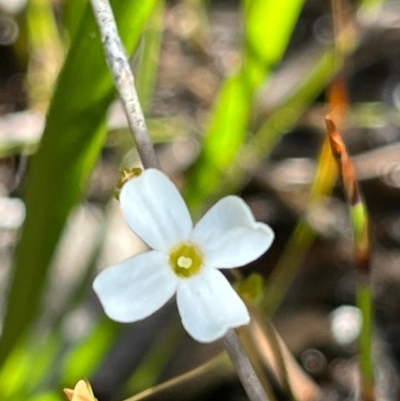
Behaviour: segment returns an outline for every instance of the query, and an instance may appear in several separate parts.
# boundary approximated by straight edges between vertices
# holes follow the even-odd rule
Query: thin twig
[[[155,168],[159,168],[159,163],[153,147],[143,113],[134,84],[134,78],[126,52],[119,36],[113,13],[110,4],[108,0],[91,0],[92,7],[101,33],[108,64],[113,75],[114,81],[122,101],[127,117],[130,128],[133,134],[136,145],[144,167],[147,168],[151,167]]]
[[[232,329],[227,332],[224,338],[224,345],[235,367],[240,380],[250,401],[270,401],[246,353],[243,348],[241,343],[235,331]]]

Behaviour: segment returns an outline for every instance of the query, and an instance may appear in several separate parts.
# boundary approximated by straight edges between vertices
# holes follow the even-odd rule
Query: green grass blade
[[[65,396],[62,395],[60,390],[60,392],[43,393],[39,395],[33,397],[30,401],[65,401]]]
[[[12,400],[19,397],[23,399],[23,395],[31,392],[38,388],[56,362],[56,358],[59,352],[60,342],[60,336],[56,333],[34,344],[34,336],[28,336],[26,340],[18,346],[14,348],[12,353],[0,370],[0,385],[2,397],[4,401]],[[36,369],[31,369],[33,365]]]
[[[361,398],[365,401],[370,401],[375,400],[375,384],[374,369],[373,346],[373,297],[371,281],[371,245],[368,212],[357,179],[354,167],[342,138],[340,132],[336,127],[334,122],[329,116],[325,118],[327,126],[332,152],[336,160],[343,184],[344,192],[346,197],[350,212],[353,233],[354,247],[354,260],[357,276],[357,305],[361,312],[363,319],[360,336],[360,376]]]
[[[273,316],[291,285],[312,244],[315,240],[316,234],[314,230],[310,225],[307,218],[307,213],[306,211],[297,224],[284,249],[280,258],[266,284],[263,294],[261,305],[263,312],[270,317]],[[336,179],[334,159],[331,155],[330,145],[328,139],[324,143],[320,153],[318,167],[312,187],[310,200],[307,209],[312,210],[327,196],[332,192]]]
[[[237,153],[246,141],[249,122],[255,93],[261,84],[265,82],[275,64],[279,62],[286,48],[302,4],[303,0],[286,1],[270,0],[258,0],[247,4],[245,15],[249,48],[246,52],[241,70],[226,80],[215,103],[214,109],[201,153],[197,163],[190,174],[189,185],[186,196],[189,205],[196,213],[206,196],[216,190],[221,182],[221,177],[234,162]],[[263,52],[255,52],[251,49],[263,47]],[[264,44],[274,42],[270,47]],[[281,6],[282,2],[286,6]]]
[[[196,211],[203,202],[205,196],[214,191],[218,185],[221,174],[233,162],[234,156],[245,140],[247,122],[249,118],[249,108],[246,103],[251,97],[243,80],[241,74],[231,78],[226,81],[217,101],[211,123],[199,158],[194,168],[191,173],[188,181],[189,185],[186,196],[187,201],[190,207]]]
[[[30,57],[27,78],[27,85],[31,107],[44,113],[47,109],[54,85],[55,80],[62,62],[63,56],[63,49],[53,9],[52,1],[47,0],[30,0],[27,4],[26,14]]]
[[[246,19],[247,41],[249,52],[253,53],[267,65],[273,66],[280,61],[283,55],[297,19],[304,2],[304,0],[245,0],[246,12]]]
[[[362,314],[362,325],[359,342],[360,351],[360,369],[363,380],[363,388],[362,390],[363,394],[370,398],[374,393],[374,383],[375,379],[374,358],[372,350],[373,338],[373,301],[371,285],[368,281],[364,282],[359,279],[357,286],[357,305]]]
[[[58,84],[52,100],[42,141],[31,165],[26,191],[27,214],[20,241],[17,248],[12,282],[9,294],[3,333],[0,343],[0,364],[4,360],[14,345],[36,318],[51,259],[71,208],[79,201],[90,173],[98,157],[106,136],[105,119],[107,109],[114,96],[114,90],[111,77],[106,64],[100,39],[91,10],[87,8],[78,32],[72,45],[59,78]],[[143,1],[120,0],[112,2],[118,6],[114,10],[122,38],[130,53],[137,43],[145,23],[153,8],[154,0]]]
[[[140,50],[140,58],[136,75],[136,83],[138,95],[145,115],[148,114],[151,107],[154,89],[158,75],[158,69],[160,61],[160,54],[163,36],[163,23],[165,8],[164,0],[157,0],[153,12],[143,33],[142,42]]]
[[[65,386],[73,387],[78,380],[86,378],[93,374],[95,370],[106,354],[118,333],[119,325],[105,317],[92,331],[86,338],[74,347],[66,358],[62,381]]]
[[[183,332],[179,322],[174,322],[174,323],[163,328],[160,332],[159,338],[157,338],[152,346],[147,353],[140,364],[136,369],[127,382],[127,386],[126,393],[131,394],[136,394],[141,392],[156,385],[160,375],[165,368],[168,362],[175,351],[182,338]]]
[[[222,178],[219,186],[208,192],[203,195],[203,203],[208,195],[208,202],[214,202],[222,196],[237,191],[241,186],[246,173],[255,169],[263,158],[267,157],[269,153],[282,136],[286,134],[294,125],[303,112],[311,103],[324,89],[332,78],[336,71],[334,60],[334,50],[325,50],[315,57],[314,68],[310,71],[309,75],[303,78],[301,84],[297,85],[293,90],[276,108],[265,122],[255,134],[237,154],[235,158],[235,162],[228,168],[223,171]]]
[[[72,41],[78,31],[87,7],[89,3],[89,0],[69,0],[65,2],[63,13],[63,24],[68,34],[69,40]]]

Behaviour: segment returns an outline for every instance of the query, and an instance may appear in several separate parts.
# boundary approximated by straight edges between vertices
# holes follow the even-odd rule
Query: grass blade
[[[186,197],[190,207],[197,213],[205,198],[220,187],[222,175],[234,164],[238,152],[246,141],[249,122],[255,94],[260,85],[266,81],[276,63],[279,62],[286,48],[299,12],[304,0],[289,1],[263,0],[257,0],[247,4],[245,15],[245,19],[247,30],[248,47],[245,52],[243,66],[237,73],[226,79],[217,98],[200,157],[191,172]],[[263,50],[259,52],[251,51],[255,48]],[[265,46],[266,42],[270,46]]]
[[[42,141],[32,161],[25,197],[27,209],[27,214],[20,241],[17,248],[2,337],[0,341],[0,363],[2,363],[15,344],[34,321],[37,316],[51,260],[56,246],[71,208],[79,201],[90,173],[97,159],[106,136],[105,119],[107,109],[114,96],[114,89],[111,76],[106,65],[100,39],[91,10],[87,7],[79,31],[76,35],[59,78],[57,87],[52,100]],[[129,52],[136,46],[144,25],[154,5],[154,0],[143,1],[121,0],[116,2],[115,12],[121,35]]]
[[[357,275],[357,305],[362,312],[363,322],[360,337],[360,359],[361,389],[362,399],[365,401],[371,401],[375,399],[374,368],[374,364],[372,352],[373,315],[372,304],[372,294],[370,268],[370,255],[371,249],[369,225],[369,219],[365,203],[362,197],[356,177],[354,168],[340,134],[331,118],[327,115],[326,120],[331,148],[338,165],[338,168],[342,178],[345,194],[349,205],[354,239],[354,250],[355,264]]]

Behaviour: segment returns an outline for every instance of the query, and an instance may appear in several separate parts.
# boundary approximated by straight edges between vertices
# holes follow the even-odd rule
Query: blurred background
[[[356,283],[351,225],[347,205],[335,166],[323,146],[326,136],[325,115],[339,104],[338,125],[351,155],[370,215],[373,248],[371,262],[375,316],[374,347],[380,400],[399,400],[400,336],[400,4],[399,0],[330,1],[306,0],[180,0],[123,0],[111,1],[123,41],[131,58],[137,89],[162,168],[181,189],[196,220],[215,201],[228,193],[239,193],[251,207],[257,220],[270,224],[277,238],[265,256],[240,270],[240,282],[256,276],[259,284],[258,313],[271,320],[296,361],[288,365],[289,375],[298,378],[291,393],[265,359],[263,364],[277,400],[353,400],[357,389],[357,338],[361,326],[360,312],[355,306]],[[146,248],[126,226],[114,195],[120,167],[141,165],[121,106],[116,95],[88,0],[0,0],[0,306],[2,335],[0,341],[0,387],[2,400],[62,401],[62,387],[73,387],[78,379],[89,378],[99,401],[120,400],[135,395],[134,400],[247,400],[220,342],[203,346],[192,341],[181,328],[173,300],[153,316],[136,324],[116,324],[106,318],[90,286],[97,272]],[[252,335],[261,355],[268,347],[253,326]],[[179,378],[146,394],[140,392],[174,378]],[[325,166],[323,181],[315,181],[316,173]]]

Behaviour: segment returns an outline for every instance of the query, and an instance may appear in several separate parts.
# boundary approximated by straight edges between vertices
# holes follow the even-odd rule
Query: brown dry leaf
[[[349,156],[341,135],[331,117],[329,115],[325,117],[330,143],[333,155],[338,164],[338,168],[342,176],[343,182],[345,188],[346,196],[348,197],[349,203],[352,207],[360,201],[360,195],[354,168]]]
[[[320,399],[321,393],[318,386],[298,364],[293,356],[286,346],[284,342],[279,335],[275,332],[276,338],[279,343],[280,353],[286,370],[287,378],[290,384],[291,390],[296,400],[301,401],[316,401]],[[265,329],[263,328],[262,319],[255,318],[250,322],[251,334],[254,339],[264,365],[273,372],[275,376],[282,385],[282,372],[278,362],[276,353],[273,348],[271,341],[265,334]]]

